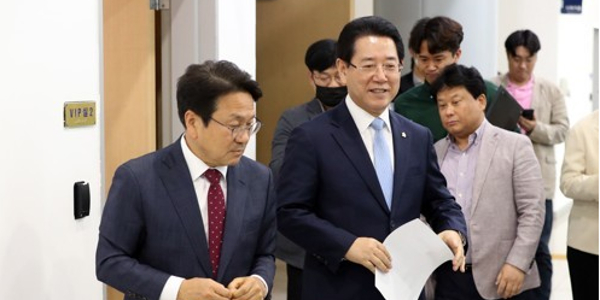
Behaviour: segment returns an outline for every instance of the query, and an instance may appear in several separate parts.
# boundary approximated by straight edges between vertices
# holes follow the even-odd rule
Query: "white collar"
[[[185,134],[183,134],[181,138],[181,142],[180,142],[184,158],[188,167],[192,181],[194,181],[203,175],[210,167],[194,154],[186,143]],[[222,178],[226,178],[227,174],[228,167],[226,166],[213,167],[222,173]]]
[[[354,120],[359,132],[363,132],[368,129],[370,125],[376,117],[373,116],[357,105],[350,97],[350,95],[347,95],[345,101],[351,116]],[[378,117],[382,119],[386,125],[386,130],[391,132],[390,119],[390,113],[389,108],[383,111]]]

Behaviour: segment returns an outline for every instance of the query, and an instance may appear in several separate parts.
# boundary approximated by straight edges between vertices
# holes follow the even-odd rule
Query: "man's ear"
[[[342,59],[338,58],[336,60],[336,66],[340,77],[345,84],[346,81],[346,77],[348,66]]]
[[[454,60],[455,58],[454,62],[458,64],[459,61],[462,53],[462,51],[460,47],[455,53],[454,56]]]
[[[196,127],[198,125],[203,126],[203,124],[197,124],[197,122],[200,122],[200,118],[197,118],[195,113],[190,110],[187,110],[184,115],[185,129],[186,135],[190,135],[190,137],[194,139],[198,137],[198,133]]]
[[[482,94],[478,96],[476,100],[477,102],[478,100],[479,104],[484,112],[487,106],[487,99],[485,94]]]
[[[310,85],[314,88],[315,88],[315,84],[316,85],[314,81],[313,72],[309,70],[308,69],[307,74]]]

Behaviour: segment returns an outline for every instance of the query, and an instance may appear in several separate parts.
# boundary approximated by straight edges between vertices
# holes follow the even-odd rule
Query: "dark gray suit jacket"
[[[278,178],[280,169],[284,159],[284,155],[287,142],[293,129],[317,116],[324,111],[318,99],[314,98],[312,100],[284,111],[277,124],[272,142],[272,154],[269,166],[272,171],[276,182]],[[305,251],[294,243],[281,234],[278,234],[277,239],[276,257],[297,268],[303,268],[304,262]]]
[[[314,98],[312,100],[284,111],[277,124],[272,142],[272,154],[269,166],[273,173],[275,180],[277,180],[282,163],[283,163],[285,150],[287,143],[293,129],[317,116],[323,112],[323,109],[318,99]]]
[[[192,180],[179,141],[163,149],[130,161],[117,168],[102,217],[96,259],[96,272],[99,280],[125,293],[125,299],[158,299],[167,279],[172,275],[186,278],[199,277],[210,278],[212,274],[207,242],[200,211]],[[271,292],[275,270],[274,257],[276,227],[274,187],[269,169],[243,156],[238,165],[228,167],[227,182],[226,219],[220,266],[217,281],[225,285],[229,284],[234,278],[256,274],[265,279]]]

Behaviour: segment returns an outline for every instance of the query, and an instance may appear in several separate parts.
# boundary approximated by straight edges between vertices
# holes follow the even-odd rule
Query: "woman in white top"
[[[599,176],[598,168],[599,164],[598,155],[599,132],[598,127],[598,109],[576,124],[570,131],[566,139],[564,160],[561,173],[560,188],[564,195],[574,200],[569,221],[567,258],[569,266],[572,290],[574,300],[585,299],[599,299],[598,255],[599,231],[598,226]]]

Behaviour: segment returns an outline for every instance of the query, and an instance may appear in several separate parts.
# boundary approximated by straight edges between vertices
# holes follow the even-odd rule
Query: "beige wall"
[[[304,55],[307,48],[310,44],[319,39],[330,38],[336,39],[341,29],[350,19],[354,11],[352,2],[344,0],[306,0],[302,1],[290,0],[258,0],[257,5],[257,79],[263,89],[264,95],[257,105],[257,115],[263,122],[263,127],[257,137],[257,160],[265,164],[269,163],[271,156],[271,142],[276,124],[282,112],[286,109],[312,99],[314,92],[308,80],[308,72],[304,62]]]
[[[112,178],[117,167],[128,160],[152,151],[156,150],[156,65],[155,42],[155,12],[148,8],[148,2],[143,0],[128,1],[112,0],[104,0],[103,6],[104,102],[104,146],[105,189],[106,195],[112,182]],[[123,299],[123,294],[112,288],[107,286],[107,300]]]

